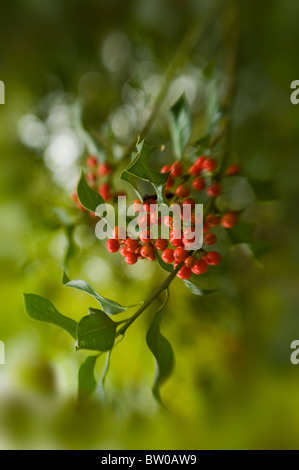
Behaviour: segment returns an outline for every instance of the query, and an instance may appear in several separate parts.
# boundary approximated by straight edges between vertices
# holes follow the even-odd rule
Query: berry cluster
[[[171,166],[166,165],[161,169],[161,173],[169,173],[168,180],[165,188],[165,192],[170,204],[178,204],[181,209],[182,228],[180,233],[174,230],[174,221],[172,216],[161,217],[155,209],[157,202],[155,196],[145,198],[143,202],[138,199],[134,200],[134,211],[139,214],[138,223],[140,231],[137,239],[130,238],[126,232],[124,238],[119,237],[119,227],[114,228],[113,238],[107,241],[107,250],[112,253],[119,251],[125,259],[128,264],[135,264],[140,259],[156,260],[157,252],[161,252],[161,257],[164,263],[172,264],[176,267],[179,263],[184,263],[178,273],[178,277],[182,279],[189,279],[192,274],[204,274],[212,266],[218,266],[221,261],[221,255],[215,251],[208,251],[208,247],[214,245],[217,241],[216,235],[210,229],[219,226],[228,229],[234,227],[238,219],[238,212],[230,211],[222,214],[213,210],[203,218],[203,247],[195,252],[189,247],[194,241],[195,225],[199,222],[194,211],[196,199],[190,196],[192,191],[195,197],[197,192],[205,190],[210,199],[221,195],[221,186],[214,175],[217,168],[217,159],[200,156],[185,174],[182,162],[176,162]],[[169,239],[159,238],[154,240],[150,229],[151,225],[165,226],[169,228]],[[239,173],[240,169],[238,165],[232,165],[227,169],[226,174],[231,175]],[[186,204],[190,206],[190,219],[186,220],[183,208]]]
[[[88,169],[86,174],[86,178],[88,183],[93,189],[97,190],[104,200],[106,202],[112,202],[116,201],[118,196],[122,196],[126,194],[122,191],[117,192],[113,189],[112,178],[113,169],[112,165],[107,162],[99,163],[97,158],[93,155],[89,155],[86,160],[86,165]],[[85,210],[81,204],[76,193],[73,193],[72,196],[73,201],[75,202],[79,210],[83,211]],[[96,217],[94,214],[90,213],[92,217]]]

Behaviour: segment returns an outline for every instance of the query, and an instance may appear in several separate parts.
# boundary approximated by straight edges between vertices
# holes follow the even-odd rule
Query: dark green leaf
[[[32,318],[36,320],[45,322],[53,324],[63,329],[69,333],[75,340],[76,338],[77,322],[59,313],[52,303],[46,299],[42,297],[38,296],[34,294],[24,294],[26,313]]]
[[[95,367],[98,356],[89,356],[81,366],[79,370],[78,377],[78,397],[80,400],[88,398],[89,396],[93,394],[96,388],[97,384],[94,374]]]
[[[135,177],[140,179],[157,185],[161,185],[166,184],[168,178],[168,174],[162,174],[156,171],[151,168],[149,162],[149,158],[151,154],[155,149],[149,147],[144,144],[142,141],[138,146],[138,150],[133,159],[130,163],[121,174],[120,178],[127,181],[136,186]]]
[[[272,181],[265,182],[255,181],[250,180],[250,183],[257,198],[261,201],[267,202],[268,201],[273,201],[279,199],[279,196],[278,191],[275,185]]]
[[[83,317],[78,324],[77,333],[77,338],[76,349],[83,349],[99,351],[108,351],[113,347],[115,338],[117,323],[113,322],[110,317],[100,310],[94,309],[90,309],[90,315]]]
[[[196,148],[197,152],[198,153],[202,153],[207,150],[210,144],[211,138],[211,134],[206,134],[195,142],[195,143],[191,145]]]
[[[232,229],[227,230],[227,233],[234,244],[244,243],[248,243],[248,244],[254,241],[254,234],[255,226],[254,224],[245,222],[240,220]]]
[[[89,211],[95,213],[97,207],[102,204],[106,204],[103,198],[101,197],[99,193],[98,193],[87,184],[83,170],[77,188],[77,192],[78,198],[83,207]]]
[[[63,280],[63,284],[67,287],[71,287],[82,291],[88,294],[98,301],[102,308],[104,312],[110,315],[114,315],[125,311],[130,308],[136,305],[128,306],[123,306],[113,301],[102,296],[96,292],[88,282],[81,280],[76,280],[70,281],[64,272]]]
[[[184,283],[189,290],[194,294],[200,296],[211,294],[212,294],[218,291],[216,290],[218,289],[210,290],[203,289],[197,285],[197,283],[190,280],[184,280]]]
[[[68,266],[69,262],[76,252],[76,247],[73,236],[75,227],[74,225],[64,226],[64,228],[67,240],[67,246],[63,262],[63,266],[66,267]]]
[[[155,358],[157,367],[157,371],[155,380],[153,388],[153,393],[156,399],[161,402],[160,393],[160,387],[170,375],[173,369],[174,365],[174,356],[173,351],[170,344],[166,338],[160,334],[160,327],[162,319],[162,311],[168,299],[168,290],[167,292],[167,296],[165,301],[162,306],[156,314],[150,327],[147,334],[146,339],[148,346]]]
[[[172,140],[173,144],[174,152],[176,159],[180,159],[182,156],[191,136],[192,128],[192,121],[190,108],[183,94],[178,101],[173,105],[170,111],[170,124]]]

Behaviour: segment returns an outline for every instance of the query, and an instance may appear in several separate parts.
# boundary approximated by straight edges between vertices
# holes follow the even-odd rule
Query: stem
[[[180,262],[177,266],[168,276],[162,283],[143,303],[141,306],[136,312],[127,322],[117,333],[116,337],[124,335],[126,331],[133,322],[143,313],[160,294],[166,289],[167,289],[170,284],[176,276],[178,272],[184,264],[184,262]]]

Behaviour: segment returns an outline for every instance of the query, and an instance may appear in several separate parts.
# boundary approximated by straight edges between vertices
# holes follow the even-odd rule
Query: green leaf
[[[188,104],[184,95],[182,95],[176,103],[172,107],[170,110],[170,122],[171,134],[173,145],[174,152],[176,159],[181,159],[182,156],[191,136],[192,130],[192,121],[190,108]]]
[[[190,280],[184,280],[184,283],[189,290],[194,294],[200,296],[212,294],[218,291],[217,289],[209,290],[203,289],[197,285],[198,284]]]
[[[99,193],[98,193],[87,184],[83,170],[77,188],[77,192],[78,198],[83,207],[89,211],[95,213],[97,207],[102,204],[106,204],[103,198],[101,197]]]
[[[130,308],[136,305],[127,306],[123,306],[113,301],[102,296],[96,292],[88,282],[81,280],[74,280],[70,281],[64,272],[63,279],[63,284],[67,287],[71,287],[82,291],[88,294],[94,298],[101,306],[104,312],[110,315],[114,315],[125,311]]]
[[[94,309],[89,309],[89,315],[82,318],[78,324],[76,349],[83,349],[99,351],[109,351],[113,347],[115,338],[117,323],[113,322],[110,317],[100,310]]]
[[[196,148],[198,154],[201,153],[202,153],[208,149],[210,144],[211,138],[211,134],[207,134],[205,135],[192,144],[192,146]]]
[[[65,253],[63,262],[63,266],[66,267],[68,266],[69,262],[76,252],[76,247],[73,236],[75,228],[75,225],[68,225],[70,226],[65,226],[64,229],[66,235],[67,241],[67,247]]]
[[[26,313],[33,319],[53,324],[63,329],[69,333],[75,340],[76,338],[77,322],[59,313],[52,303],[46,299],[37,295],[33,294],[24,294]]]
[[[137,148],[137,154],[135,151],[133,160],[129,164],[122,173],[120,177],[122,179],[128,181],[132,184],[136,184],[134,178],[138,178],[142,180],[147,181],[154,184],[161,185],[166,184],[168,178],[168,174],[162,174],[156,171],[151,168],[149,162],[149,158],[152,153],[155,149],[147,146],[142,141]]]
[[[248,223],[241,220],[239,220],[237,224],[231,229],[227,230],[227,234],[228,234],[233,244],[247,243],[248,244],[252,243],[254,240],[254,236],[255,224],[251,223]]]
[[[149,348],[154,356],[156,361],[157,371],[155,380],[153,388],[153,394],[158,401],[161,402],[160,393],[160,386],[164,383],[171,373],[173,369],[174,365],[174,356],[172,348],[170,344],[166,338],[160,334],[160,327],[162,319],[162,311],[166,304],[168,299],[168,290],[167,292],[167,296],[165,301],[157,312],[149,329],[146,338],[147,344]]]
[[[218,198],[220,207],[224,209],[227,208],[237,211],[242,210],[250,206],[254,202],[255,198],[251,185],[246,177],[238,176],[231,176],[223,179],[222,184],[222,195]]]
[[[81,366],[79,370],[78,377],[78,396],[79,400],[83,400],[87,398],[94,393],[95,389],[96,389],[97,383],[95,379],[94,372],[98,355],[92,356],[87,357],[85,361]]]

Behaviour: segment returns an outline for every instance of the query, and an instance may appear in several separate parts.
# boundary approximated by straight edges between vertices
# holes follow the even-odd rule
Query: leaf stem
[[[156,288],[152,294],[145,300],[141,306],[136,312],[117,333],[116,337],[124,335],[126,331],[137,318],[143,313],[160,294],[166,289],[167,289],[170,284],[176,276],[178,272],[184,264],[184,262],[180,262],[176,267],[167,277],[160,286]]]

